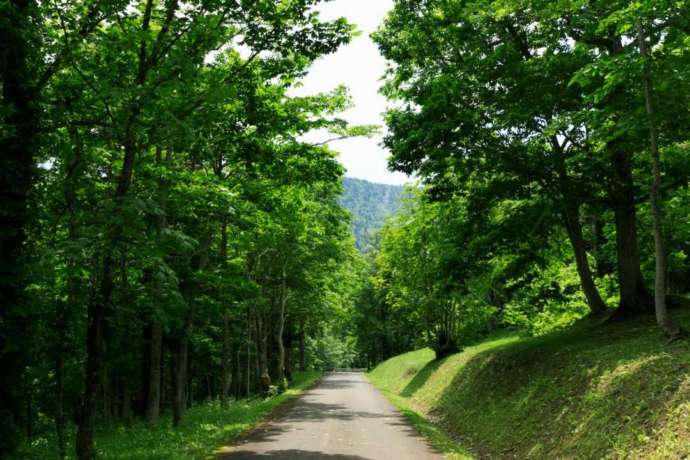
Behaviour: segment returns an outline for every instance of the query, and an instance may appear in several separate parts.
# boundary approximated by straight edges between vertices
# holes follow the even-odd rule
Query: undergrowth
[[[95,443],[99,460],[194,460],[212,457],[215,450],[258,424],[280,405],[300,394],[315,384],[320,377],[320,372],[297,373],[290,389],[280,395],[267,399],[256,399],[233,401],[225,409],[217,402],[208,403],[191,408],[187,411],[180,427],[173,429],[170,417],[162,417],[158,425],[152,427],[143,422],[138,422],[128,426],[116,426],[100,427],[96,434]],[[51,437],[37,438],[30,446],[25,446],[16,458],[21,459],[46,459],[57,458],[55,443],[55,439]],[[68,460],[74,458],[74,447],[70,444]],[[70,440],[74,440],[75,426],[70,428]]]

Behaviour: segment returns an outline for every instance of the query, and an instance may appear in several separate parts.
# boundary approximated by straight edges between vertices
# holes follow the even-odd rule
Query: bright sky
[[[361,34],[348,45],[343,47],[336,53],[325,57],[317,61],[303,82],[303,87],[294,92],[303,95],[329,91],[342,84],[348,87],[355,106],[344,114],[344,119],[353,124],[372,124],[384,126],[382,115],[386,107],[386,99],[378,93],[385,67],[385,61],[368,34],[375,31],[393,5],[393,0],[335,0],[321,4],[319,9],[324,20],[346,17],[350,22],[356,24]],[[407,176],[387,171],[387,159],[389,154],[382,146],[382,135],[371,138],[358,138],[332,142],[329,147],[340,153],[340,161],[346,167],[348,176],[380,183],[399,184],[410,182]]]

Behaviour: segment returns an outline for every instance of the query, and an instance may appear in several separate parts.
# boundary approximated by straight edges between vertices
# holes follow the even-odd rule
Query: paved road
[[[408,423],[361,374],[352,373],[328,374],[317,387],[306,393],[289,408],[285,413],[248,436],[244,441],[227,452],[219,455],[218,459],[229,460],[399,460],[442,460],[442,456],[432,451]]]

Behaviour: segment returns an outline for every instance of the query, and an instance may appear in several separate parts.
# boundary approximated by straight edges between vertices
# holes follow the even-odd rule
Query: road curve
[[[224,460],[407,460],[442,460],[443,456],[434,452],[387,400],[370,384],[362,374],[352,373],[336,373],[325,376],[315,388],[307,392],[289,407],[285,413],[253,432],[239,444],[223,450],[216,458]]]

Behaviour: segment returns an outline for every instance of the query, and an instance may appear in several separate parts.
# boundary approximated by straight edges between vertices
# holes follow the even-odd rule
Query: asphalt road
[[[217,458],[225,460],[377,460],[442,460],[442,456],[434,452],[407,422],[366,379],[363,375],[355,373],[341,373],[326,375],[319,385],[306,393],[272,421],[251,433],[238,445],[228,448]]]

